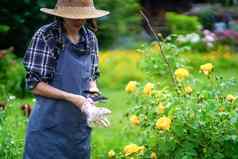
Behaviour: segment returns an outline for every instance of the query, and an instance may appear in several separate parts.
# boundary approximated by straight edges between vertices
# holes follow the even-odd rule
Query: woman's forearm
[[[56,99],[68,100],[72,94],[69,93],[56,88],[51,86],[44,82],[39,82],[36,86],[32,91],[33,94],[42,96]]]
[[[55,99],[65,100],[73,103],[78,106],[82,105],[85,99],[83,96],[81,96],[64,91],[51,86],[44,82],[39,82],[36,86],[32,91],[33,94],[42,96]]]

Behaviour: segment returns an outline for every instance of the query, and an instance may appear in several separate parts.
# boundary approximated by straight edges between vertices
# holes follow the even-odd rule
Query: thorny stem
[[[144,18],[151,32],[158,43],[162,57],[164,61],[168,67],[168,68],[172,81],[176,88],[178,88],[178,86],[175,78],[173,72],[172,68],[166,56],[165,55],[161,45],[159,37],[158,37],[153,28],[149,20],[145,14],[144,15],[143,11],[140,11],[140,13]]]

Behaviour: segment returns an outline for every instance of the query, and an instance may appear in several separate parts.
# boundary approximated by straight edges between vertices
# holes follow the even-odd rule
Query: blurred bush
[[[10,28],[9,26],[5,25],[0,25],[0,33],[8,32]]]
[[[205,52],[202,54],[200,54],[196,52],[185,52],[181,55],[186,59],[188,65],[194,68],[198,68],[201,64],[202,63],[210,62],[214,63],[219,70],[226,70],[226,71],[238,68],[238,62],[237,64],[238,56],[232,49],[222,46],[220,46],[215,49],[211,51]]]
[[[200,34],[194,33],[190,33],[192,34],[179,35],[176,41],[176,44],[181,47],[187,47],[192,50],[195,51],[203,52],[207,50],[207,48],[206,44],[203,40],[203,38]]]
[[[218,3],[212,4],[205,4],[196,9],[194,9],[186,13],[186,15],[197,16],[202,25],[204,29],[215,30],[217,29],[216,23],[224,23],[225,30],[229,28],[233,30],[237,31],[237,24],[236,20],[238,16],[237,11],[237,5],[231,6],[225,6]]]
[[[199,32],[202,28],[202,25],[200,23],[198,18],[194,16],[188,16],[175,13],[171,12],[168,12],[166,15],[166,19],[168,27],[169,27],[171,32],[175,34],[187,34],[195,32]]]
[[[15,1],[12,3],[6,0],[1,0],[0,3],[1,8],[0,11],[0,24],[6,25],[10,27],[9,33],[0,33],[0,39],[1,47],[6,48],[12,46],[14,46],[19,57],[23,55],[27,46],[27,44],[35,31],[41,26],[49,22],[54,19],[52,17],[47,15],[40,12],[40,8],[43,7],[54,8],[56,0],[52,1],[44,0],[33,1],[27,0],[19,1]],[[99,28],[100,28],[98,33],[100,44],[103,44],[103,48],[109,47],[115,42],[120,35],[124,35],[136,33],[139,25],[135,23],[139,23],[139,19],[137,15],[137,10],[139,7],[137,0],[123,0],[125,1],[115,0],[111,1],[107,0],[96,1],[96,6],[101,9],[109,10],[111,13],[109,16],[101,18],[99,21]]]
[[[230,21],[229,24],[230,29],[235,31],[238,32],[238,21],[237,20],[235,21]]]
[[[237,5],[238,3],[238,1],[234,0],[210,0],[211,3],[218,3],[224,6],[228,6]]]
[[[226,45],[228,45],[235,49],[237,49],[238,39],[238,32],[233,30],[226,30],[222,32],[219,32],[218,31],[217,36],[221,44]]]
[[[103,9],[110,11],[110,15],[105,17],[101,18],[101,20],[98,20],[99,27],[99,31],[97,34],[99,39],[99,43],[105,48],[111,48],[111,47],[120,37],[124,36],[129,37],[127,36],[135,35],[141,30],[140,23],[139,9],[140,7],[138,1],[139,0],[112,0],[114,1],[108,0],[103,0],[99,1],[95,1],[97,7]]]
[[[6,98],[10,95],[13,94],[20,97],[24,96],[25,91],[24,78],[25,75],[23,66],[20,61],[20,59],[17,59],[15,55],[13,54],[12,49],[8,49],[10,50],[6,50],[0,51],[0,90],[1,98]]]
[[[209,7],[205,8],[204,9],[202,8],[197,14],[197,15],[199,18],[199,20],[205,29],[211,29],[209,30],[213,29],[213,26],[215,22],[217,14],[215,8],[211,7]]]
[[[140,54],[133,51],[126,50],[128,51],[114,51],[102,52],[100,55],[100,64],[101,76],[99,79],[99,83],[100,87],[110,89],[114,89],[123,88],[126,83],[131,80],[142,81],[145,77],[145,75],[139,70],[137,66],[141,56]]]

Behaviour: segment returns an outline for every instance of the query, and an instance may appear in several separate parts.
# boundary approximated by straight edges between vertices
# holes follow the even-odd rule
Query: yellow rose
[[[154,85],[153,84],[149,82],[150,83],[147,83],[144,87],[144,94],[148,96],[151,96],[153,88],[154,88]]]
[[[219,109],[219,112],[224,112],[225,110],[225,109],[222,105]]]
[[[156,109],[157,114],[162,113],[166,112],[165,111],[165,107],[161,102],[158,107]]]
[[[150,158],[153,159],[157,159],[157,154],[154,152],[152,152]]]
[[[139,146],[135,144],[130,144],[126,146],[125,146],[123,151],[125,156],[128,156],[135,153],[143,153],[145,148],[144,146]]]
[[[131,123],[135,125],[139,125],[140,124],[140,120],[138,116],[134,115],[130,118]]]
[[[213,69],[213,64],[209,63],[205,64],[200,66],[200,71],[204,73],[205,75],[209,75],[209,73],[211,73]]]
[[[164,130],[166,130],[170,129],[171,125],[171,119],[167,117],[162,117],[158,119],[156,123],[156,128]]]
[[[116,156],[116,152],[115,154],[114,150],[110,150],[108,153],[108,157],[110,158],[114,158]]]
[[[228,94],[226,98],[229,102],[233,102],[232,103],[238,98],[230,94],[229,95]]]
[[[175,72],[175,74],[176,80],[181,81],[186,79],[189,75],[189,71],[187,69],[183,68],[178,68]]]
[[[185,93],[190,94],[191,94],[193,90],[191,86],[187,86],[183,89],[185,89]]]
[[[135,91],[137,87],[137,82],[135,81],[130,81],[127,85],[125,89],[126,92],[131,93],[135,92]]]

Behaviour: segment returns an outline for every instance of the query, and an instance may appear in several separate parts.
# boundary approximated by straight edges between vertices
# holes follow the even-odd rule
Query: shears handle
[[[106,102],[104,101],[108,100],[108,98],[104,96],[102,96],[100,92],[86,90],[84,92],[88,98],[90,98],[95,102]]]

